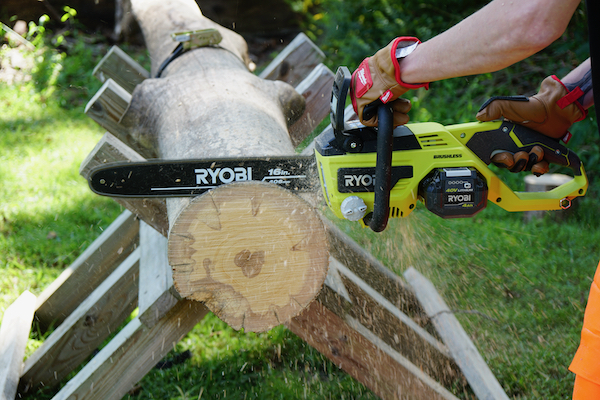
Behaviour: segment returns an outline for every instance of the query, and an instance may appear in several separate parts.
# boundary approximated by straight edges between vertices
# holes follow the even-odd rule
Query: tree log
[[[260,331],[287,321],[299,313],[311,302],[325,280],[327,270],[321,267],[328,262],[328,253],[322,245],[326,240],[321,221],[308,204],[303,204],[289,191],[270,184],[239,183],[224,186],[197,198],[181,213],[170,233],[171,240],[169,252],[169,259],[174,272],[174,282],[179,293],[185,297],[205,302],[208,308],[224,319],[235,329],[243,328],[250,331]]]
[[[184,297],[205,301],[210,309],[231,326],[254,331],[263,331],[288,320],[300,312],[318,293],[326,276],[328,260],[324,229],[313,210],[298,196],[259,183],[248,183],[218,190],[195,199],[167,199],[169,226],[169,261],[174,270],[174,284]],[[193,0],[160,1],[156,0],[133,0],[133,11],[143,32],[152,62],[152,77],[177,44],[170,37],[171,32],[212,28],[218,29],[224,40],[217,46],[198,48],[185,53],[170,63],[159,79],[146,79],[135,88],[130,105],[121,122],[128,127],[132,139],[153,150],[160,158],[173,159],[294,155],[287,128],[302,114],[305,99],[285,82],[263,80],[248,71],[247,45],[240,36],[204,18]]]

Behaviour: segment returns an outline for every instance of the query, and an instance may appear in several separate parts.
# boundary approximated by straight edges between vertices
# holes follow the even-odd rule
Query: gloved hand
[[[400,68],[398,59],[404,57],[412,51],[420,41],[413,37],[400,37],[395,39],[371,57],[365,59],[353,73],[350,88],[350,95],[353,107],[361,122],[367,126],[377,126],[377,112],[370,116],[364,116],[364,110],[367,105],[377,101],[387,104],[391,102],[394,118],[393,125],[397,126],[407,123],[409,119],[407,114],[410,109],[411,105],[409,100],[398,98],[410,89],[424,87],[428,88],[428,83],[414,84],[409,84],[402,81]]]
[[[503,118],[525,126],[557,140],[562,139],[565,143],[570,136],[568,129],[572,124],[585,118],[587,112],[576,99],[582,94],[574,90],[570,92],[556,76],[549,76],[543,80],[539,92],[532,97],[518,96],[500,96],[490,98],[481,108],[476,117],[479,121],[488,121]],[[539,175],[547,172],[549,168],[548,163],[543,160],[543,149],[536,145],[529,154],[522,152],[515,154],[504,151],[500,151],[492,157],[492,162],[500,167],[510,169],[513,173],[531,169],[534,174]]]

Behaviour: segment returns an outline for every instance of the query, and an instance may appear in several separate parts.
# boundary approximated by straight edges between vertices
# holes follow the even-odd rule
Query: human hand
[[[573,123],[586,117],[586,110],[576,101],[580,94],[575,91],[569,91],[556,76],[549,76],[543,80],[540,90],[537,94],[531,97],[519,96],[500,96],[489,99],[481,108],[476,117],[479,121],[488,121],[503,118],[525,126],[557,140],[561,139],[566,143],[570,135],[568,130]],[[534,174],[539,175],[547,172],[549,168],[548,163],[543,160],[543,149],[537,145],[529,154],[522,152],[514,154],[500,150],[492,156],[492,162],[502,168],[507,168],[514,172],[519,172],[525,170],[531,170]]]
[[[416,37],[398,37],[371,57],[365,59],[353,73],[350,88],[350,95],[354,109],[362,123],[367,126],[377,126],[377,115],[365,115],[364,111],[365,107],[374,102],[379,101],[385,104],[391,104],[394,118],[393,122],[394,126],[406,124],[409,119],[407,114],[411,107],[410,100],[398,98],[410,89],[422,87],[428,87],[428,83],[420,84],[409,84],[402,81],[401,76],[399,60],[409,54],[420,42]]]

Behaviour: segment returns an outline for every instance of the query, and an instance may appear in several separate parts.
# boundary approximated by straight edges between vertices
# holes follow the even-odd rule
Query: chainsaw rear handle
[[[530,152],[534,146],[540,146],[544,152],[544,159],[550,163],[564,166],[572,170],[574,176],[580,176],[582,173],[581,162],[578,156],[574,152],[562,145],[559,141],[524,126],[510,122],[504,121],[497,129],[486,131],[477,132],[467,141],[466,146],[484,162],[489,165],[493,154],[498,151],[507,151],[514,154],[521,151]]]
[[[381,104],[377,107],[378,117],[377,147],[374,192],[374,208],[373,212],[365,217],[365,223],[375,232],[381,232],[386,228],[389,217],[389,203],[390,199],[391,183],[393,143],[393,111],[389,105]]]

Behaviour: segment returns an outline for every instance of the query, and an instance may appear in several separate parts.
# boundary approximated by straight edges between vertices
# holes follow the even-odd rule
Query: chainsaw
[[[107,164],[92,170],[88,183],[95,193],[112,197],[177,197],[196,196],[224,184],[242,181],[260,181],[272,183],[294,191],[316,191],[320,185],[326,204],[337,217],[359,222],[377,232],[384,231],[390,218],[407,217],[415,208],[418,200],[430,211],[443,218],[471,217],[484,209],[489,201],[508,211],[556,210],[569,208],[573,199],[586,193],[588,182],[582,162],[576,154],[557,141],[525,127],[506,121],[476,122],[444,126],[438,123],[415,123],[393,127],[393,114],[389,105],[373,104],[365,109],[366,119],[377,113],[378,127],[368,127],[355,120],[347,121],[344,114],[351,76],[347,67],[340,67],[335,75],[330,104],[331,127],[323,131],[314,141],[314,155],[304,156],[190,160],[161,160]],[[546,192],[514,192],[488,167],[494,154],[499,151],[528,152],[535,146],[543,147],[545,161],[570,168],[574,179]]]

